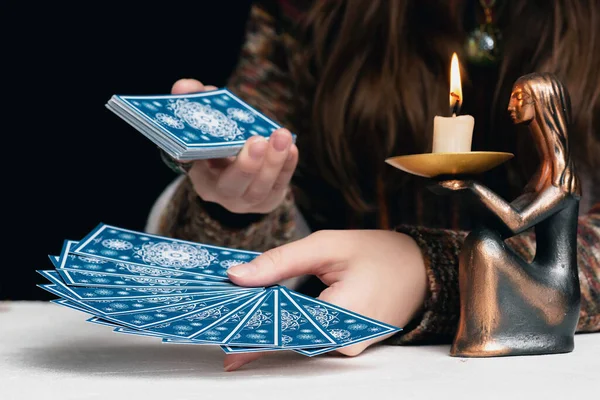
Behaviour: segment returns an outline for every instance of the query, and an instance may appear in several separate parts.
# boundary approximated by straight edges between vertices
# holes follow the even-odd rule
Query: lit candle
[[[456,116],[462,103],[462,91],[458,58],[454,52],[451,63],[450,106],[452,117],[448,117],[434,116],[434,126],[433,145],[432,152],[437,153],[446,153],[467,152],[471,151],[472,137],[474,125],[474,118],[469,115]]]

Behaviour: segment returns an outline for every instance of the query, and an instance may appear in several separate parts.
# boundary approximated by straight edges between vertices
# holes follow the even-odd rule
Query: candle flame
[[[460,70],[458,58],[456,53],[453,53],[451,62],[450,83],[450,94],[449,98],[450,102],[450,110],[457,110],[460,108],[463,99],[461,83]]]

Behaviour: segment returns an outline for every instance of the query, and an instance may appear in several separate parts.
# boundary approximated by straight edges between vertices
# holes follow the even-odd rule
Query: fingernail
[[[253,264],[249,263],[247,264],[241,264],[231,267],[227,270],[227,274],[236,277],[242,277],[251,275],[257,272],[257,267]]]
[[[273,147],[278,151],[283,151],[287,149],[290,144],[290,140],[289,135],[284,134],[284,133],[279,132],[273,136]]]
[[[224,367],[224,371],[227,372],[229,372],[241,367],[242,365],[243,367],[244,363],[239,361],[236,361]]]
[[[252,143],[249,149],[249,154],[252,159],[256,160],[260,160],[264,155],[267,149],[268,145],[268,144],[265,140],[262,140],[258,141],[254,142],[256,143]]]

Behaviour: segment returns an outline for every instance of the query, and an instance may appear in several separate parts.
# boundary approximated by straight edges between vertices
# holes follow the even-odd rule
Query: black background
[[[176,176],[161,162],[157,147],[104,107],[113,94],[166,94],[178,78],[196,78],[207,84],[222,86],[235,66],[244,35],[244,28],[251,2],[244,0],[231,1],[107,2],[9,2],[2,5],[2,112],[3,165],[2,182],[2,261],[0,277],[0,299],[49,299],[53,297],[34,285],[45,282],[34,270],[52,268],[47,255],[59,253],[64,239],[78,240],[101,222],[143,231],[150,208],[161,192]]]

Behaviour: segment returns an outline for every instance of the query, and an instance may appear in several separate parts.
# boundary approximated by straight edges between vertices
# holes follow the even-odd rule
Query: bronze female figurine
[[[535,74],[522,76],[514,85],[508,108],[514,123],[527,124],[535,142],[541,161],[539,168],[518,198],[509,203],[486,187],[474,181],[450,180],[438,182],[446,190],[459,190],[471,196],[481,205],[490,218],[482,221],[482,225],[466,237],[459,259],[460,320],[450,355],[465,357],[480,357],[561,353],[573,351],[573,339],[579,317],[580,301],[580,289],[577,265],[576,241],[580,186],[569,151],[568,130],[571,115],[569,94],[561,82],[552,74]],[[536,230],[536,253],[532,262],[527,262],[503,241],[532,227]]]

